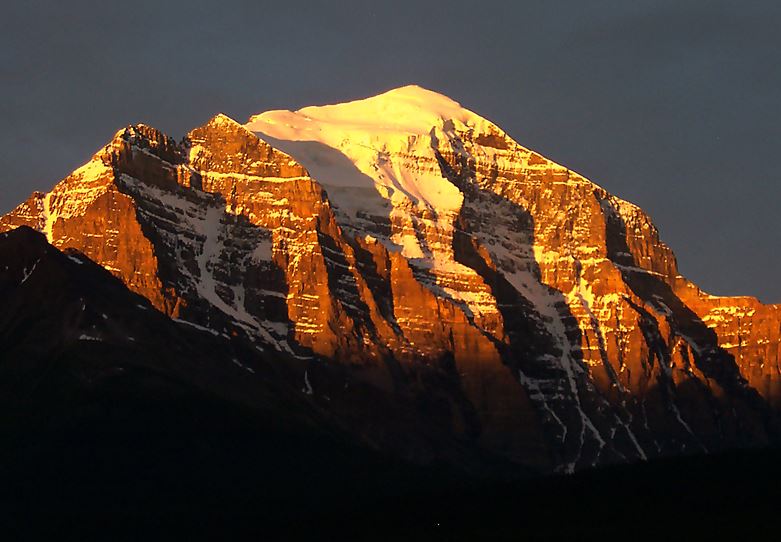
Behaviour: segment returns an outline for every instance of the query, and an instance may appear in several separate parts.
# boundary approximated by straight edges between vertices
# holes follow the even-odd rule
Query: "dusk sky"
[[[122,126],[144,121],[177,138],[220,111],[244,123],[250,115],[267,110],[348,101],[414,83],[447,95],[499,125],[520,143],[574,170],[647,211],[677,255],[682,272],[712,294],[752,294],[767,302],[781,302],[781,230],[778,211],[781,189],[776,163],[781,135],[781,5],[777,2],[642,1],[392,2],[282,2],[121,2],[17,2],[4,5],[0,26],[0,214],[8,211],[35,190],[46,190],[86,160]]]

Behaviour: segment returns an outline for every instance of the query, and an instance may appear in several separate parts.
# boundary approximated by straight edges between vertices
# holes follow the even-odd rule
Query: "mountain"
[[[29,237],[35,229],[74,264],[94,262],[114,276],[155,315],[133,341],[123,339],[124,328],[108,343],[115,356],[144,359],[144,371],[175,364],[175,379],[255,412],[290,411],[297,427],[321,427],[367,453],[382,453],[414,465],[443,464],[480,476],[497,472],[570,472],[594,466],[776,444],[779,437],[781,307],[750,298],[707,295],[678,272],[675,257],[645,212],[575,173],[516,143],[498,126],[437,93],[411,85],[351,103],[258,114],[245,125],[219,114],[178,142],[149,126],[137,125],[120,130],[91,160],[45,193],[36,193],[0,220],[0,230]],[[44,281],[55,296],[62,279],[43,274],[31,257],[21,263],[12,248],[0,262],[16,262],[8,296],[34,279]],[[4,314],[2,345],[15,344],[26,325],[50,318],[20,310]],[[69,335],[81,334],[101,346],[107,328],[94,315]],[[34,340],[7,359],[27,359],[31,348],[48,364],[58,358]],[[207,363],[216,375],[230,366],[230,384],[198,368]],[[45,314],[70,315],[77,307],[52,306]],[[212,339],[207,350],[189,339],[196,336]],[[128,323],[142,314],[127,304]],[[269,394],[267,386],[278,387],[285,401]],[[35,306],[31,298],[20,298],[19,307]]]

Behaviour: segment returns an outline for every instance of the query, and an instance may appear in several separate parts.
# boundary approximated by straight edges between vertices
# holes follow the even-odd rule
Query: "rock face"
[[[274,352],[283,363],[300,364],[302,392],[368,442],[420,461],[449,458],[460,445],[537,468],[570,471],[588,466],[675,454],[764,445],[779,437],[776,414],[780,398],[781,308],[751,299],[707,296],[678,273],[675,258],[645,213],[580,176],[519,145],[495,125],[442,96],[413,86],[364,100],[340,105],[262,113],[243,126],[220,114],[178,142],[141,124],[121,131],[86,164],[45,194],[37,193],[0,220],[0,232],[24,225],[42,232],[55,247],[81,250],[170,317],[253,345],[258,352]],[[359,383],[390,411],[403,412],[392,424],[351,393],[350,382]],[[429,428],[429,436],[403,441],[415,424]]]

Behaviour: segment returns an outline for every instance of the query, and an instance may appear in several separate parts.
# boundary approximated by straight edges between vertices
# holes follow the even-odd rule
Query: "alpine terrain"
[[[200,411],[192,431],[238,422],[300,442],[318,441],[337,457],[387,458],[415,466],[435,465],[476,476],[576,472],[590,467],[774,445],[781,435],[781,305],[764,305],[750,297],[721,297],[705,293],[679,273],[674,255],[643,210],[512,140],[501,128],[441,94],[408,85],[362,101],[256,114],[244,125],[221,113],[177,141],[146,124],[124,127],[86,163],[46,192],[36,192],[0,220],[0,375],[4,424],[15,429],[22,456],[30,453],[32,427],[62,435],[85,419],[102,419],[109,406],[123,411],[105,422],[105,427],[147,411],[139,435],[164,411],[179,423]]]

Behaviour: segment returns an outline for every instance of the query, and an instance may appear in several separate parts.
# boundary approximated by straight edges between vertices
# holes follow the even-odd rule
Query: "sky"
[[[363,0],[319,1],[172,2],[32,1],[5,4],[0,29],[0,212],[5,213],[35,190],[46,190],[85,161],[121,127],[142,121],[178,138],[220,111],[244,123],[253,113],[353,100],[412,83],[443,93],[498,124],[518,142],[566,166],[646,210],[677,255],[681,271],[708,292],[721,295],[754,295],[766,302],[781,302],[780,174],[775,164],[781,129],[781,3],[774,0],[735,2],[676,0],[505,1],[369,2]]]

